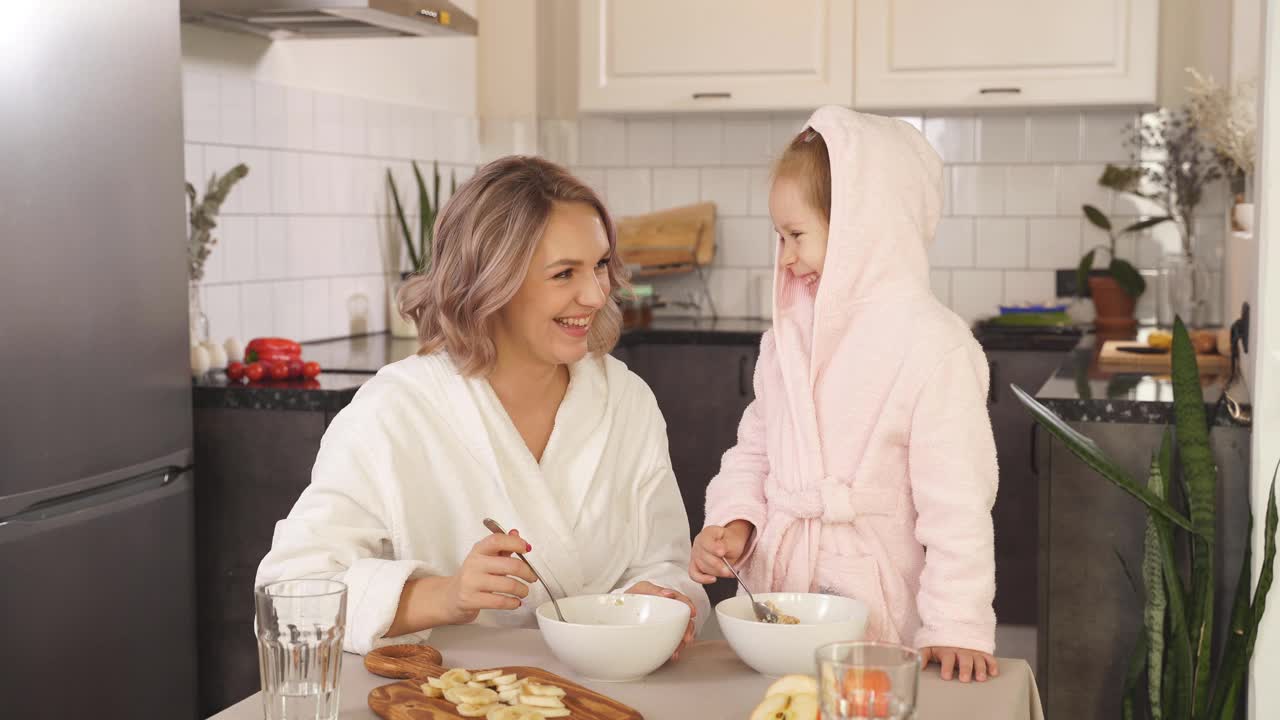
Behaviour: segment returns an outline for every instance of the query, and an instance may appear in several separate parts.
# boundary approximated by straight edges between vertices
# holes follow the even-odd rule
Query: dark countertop
[[[1066,421],[1153,424],[1168,424],[1173,422],[1173,393],[1171,381],[1166,374],[1159,374],[1148,371],[1116,372],[1100,369],[1096,357],[1100,346],[1095,335],[1087,334],[1065,357],[1058,371],[1039,388],[1034,397]],[[1227,380],[1226,374],[1205,374],[1201,379],[1204,398],[1214,425],[1235,425],[1220,403]],[[1141,331],[1138,337],[1145,337],[1146,331]]]
[[[235,409],[290,410],[336,412],[349,404],[358,388],[371,377],[372,373],[351,373],[326,370],[312,381],[275,381],[250,384],[230,383],[221,370],[209,373],[205,378],[193,383],[193,407],[197,409]],[[304,357],[310,358],[304,348]]]

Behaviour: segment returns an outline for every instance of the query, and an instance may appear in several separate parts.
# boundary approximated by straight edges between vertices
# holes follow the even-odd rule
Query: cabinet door
[[[941,0],[858,0],[856,23],[855,106],[866,109],[1131,104],[1154,103],[1156,95],[1158,19],[1158,0]]]
[[[810,109],[825,104],[851,105],[853,77],[853,0],[796,0],[783,4],[761,0],[648,0],[644,2],[585,0],[580,4],[579,108],[584,111],[641,111]]]

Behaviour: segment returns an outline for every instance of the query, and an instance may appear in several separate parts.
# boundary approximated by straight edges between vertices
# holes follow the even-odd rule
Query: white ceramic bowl
[[[688,606],[677,600],[655,596],[630,594],[577,595],[558,601],[567,622],[559,621],[552,603],[546,602],[537,609],[536,617],[544,639],[554,656],[583,678],[596,681],[621,682],[641,679],[665,663],[678,646],[687,628],[691,613]]]
[[[863,640],[867,618],[867,607],[859,600],[832,595],[809,593],[755,593],[759,602],[771,601],[784,613],[795,616],[802,622],[798,625],[767,624],[756,620],[747,595],[740,595],[724,600],[715,607],[720,628],[730,646],[744,662],[762,674],[775,677],[791,674],[816,674],[815,652],[820,646],[834,642]]]

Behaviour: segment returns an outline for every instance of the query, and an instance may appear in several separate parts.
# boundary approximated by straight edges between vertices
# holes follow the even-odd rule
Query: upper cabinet
[[[693,0],[582,0],[579,4],[579,110],[590,112],[811,109],[824,104],[853,104],[854,41],[853,0]]]
[[[858,0],[855,24],[855,106],[861,109],[908,109],[1120,104],[1135,105],[1155,103],[1157,86],[1158,0]]]

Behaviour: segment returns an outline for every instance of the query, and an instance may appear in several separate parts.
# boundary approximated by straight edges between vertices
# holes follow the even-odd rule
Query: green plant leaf
[[[1097,249],[1088,251],[1081,259],[1077,269],[1077,296],[1084,297],[1088,289],[1088,278],[1092,268]]]
[[[1163,562],[1159,533],[1157,523],[1164,522],[1149,512],[1144,535],[1144,549],[1142,570],[1145,592],[1144,621],[1148,650],[1147,666],[1149,671],[1148,682],[1148,698],[1152,720],[1162,720],[1162,686],[1165,643],[1165,618],[1167,607],[1167,594],[1164,587]],[[1147,488],[1162,499],[1168,497],[1168,480],[1161,473],[1158,455],[1152,457]]]
[[[1150,509],[1179,527],[1191,532],[1196,532],[1190,521],[1165,500],[1158,497],[1144,486],[1137,483],[1120,467],[1103,453],[1093,440],[1080,433],[1016,385],[1010,385],[1014,394],[1028,409],[1036,421],[1055,437],[1062,441],[1067,448],[1091,468],[1120,488],[1140,501]]]
[[[396,185],[390,169],[386,171],[388,183],[392,197],[397,218],[409,256],[411,264],[415,268],[419,267],[419,260],[414,247],[412,237],[400,199]]]
[[[1122,696],[1122,720],[1134,720],[1134,699],[1137,695],[1138,687],[1145,665],[1147,654],[1146,636],[1140,633],[1132,653],[1126,674]]]
[[[1108,269],[1126,294],[1135,299],[1141,296],[1145,292],[1146,283],[1138,270],[1130,262],[1117,258],[1113,258]]]
[[[1277,540],[1276,535],[1278,520],[1276,497],[1276,478],[1274,472],[1270,490],[1264,530],[1264,550],[1259,579],[1254,595],[1251,612],[1251,619],[1247,634],[1246,663],[1252,656],[1258,626],[1265,610],[1266,599],[1274,578],[1274,565],[1277,549]],[[1280,471],[1279,465],[1276,471]]]
[[[1120,233],[1125,234],[1133,232],[1137,232],[1160,224],[1167,221],[1171,221],[1173,218],[1169,216],[1157,216],[1155,217],[1150,217],[1132,224],[1124,228]]]
[[[1155,523],[1159,536],[1168,609],[1168,628],[1165,639],[1168,654],[1166,659],[1171,670],[1161,681],[1165,684],[1162,702],[1165,715],[1171,718],[1190,718],[1192,709],[1193,667],[1190,638],[1186,620],[1186,605],[1178,570],[1171,527],[1158,517]]]
[[[1099,185],[1121,192],[1139,194],[1138,189],[1143,173],[1142,167],[1124,167],[1108,164],[1098,181]]]
[[[1230,703],[1231,715],[1224,714],[1223,709],[1228,705],[1228,693],[1238,694],[1238,689],[1247,665],[1244,659],[1247,625],[1251,617],[1250,601],[1252,513],[1247,520],[1246,537],[1250,540],[1245,543],[1244,554],[1234,596],[1226,640],[1219,666],[1220,670],[1216,678],[1206,718],[1228,720],[1234,720],[1234,702]]]
[[[1112,225],[1109,219],[1104,213],[1094,206],[1086,204],[1082,206],[1082,210],[1091,224],[1109,233],[1112,229]]]
[[[419,221],[418,254],[421,261],[425,263],[428,256],[427,241],[431,224],[434,220],[434,212],[431,200],[427,192],[426,184],[416,162],[415,160],[411,164],[414,173],[419,205]],[[419,272],[425,268],[416,266],[415,271]]]
[[[1113,545],[1112,550],[1131,586],[1136,598],[1141,600],[1143,593],[1142,589],[1128,563],[1120,553],[1118,548]]]
[[[1212,537],[1216,526],[1216,471],[1209,443],[1209,432],[1194,348],[1181,318],[1175,318],[1172,346],[1172,377],[1175,421],[1180,467],[1187,481],[1189,515],[1199,535]],[[1188,620],[1195,670],[1193,682],[1194,700],[1193,715],[1200,718],[1207,711],[1209,700],[1209,686],[1214,610],[1214,576],[1213,547],[1203,540],[1193,538],[1191,549],[1191,588]]]

